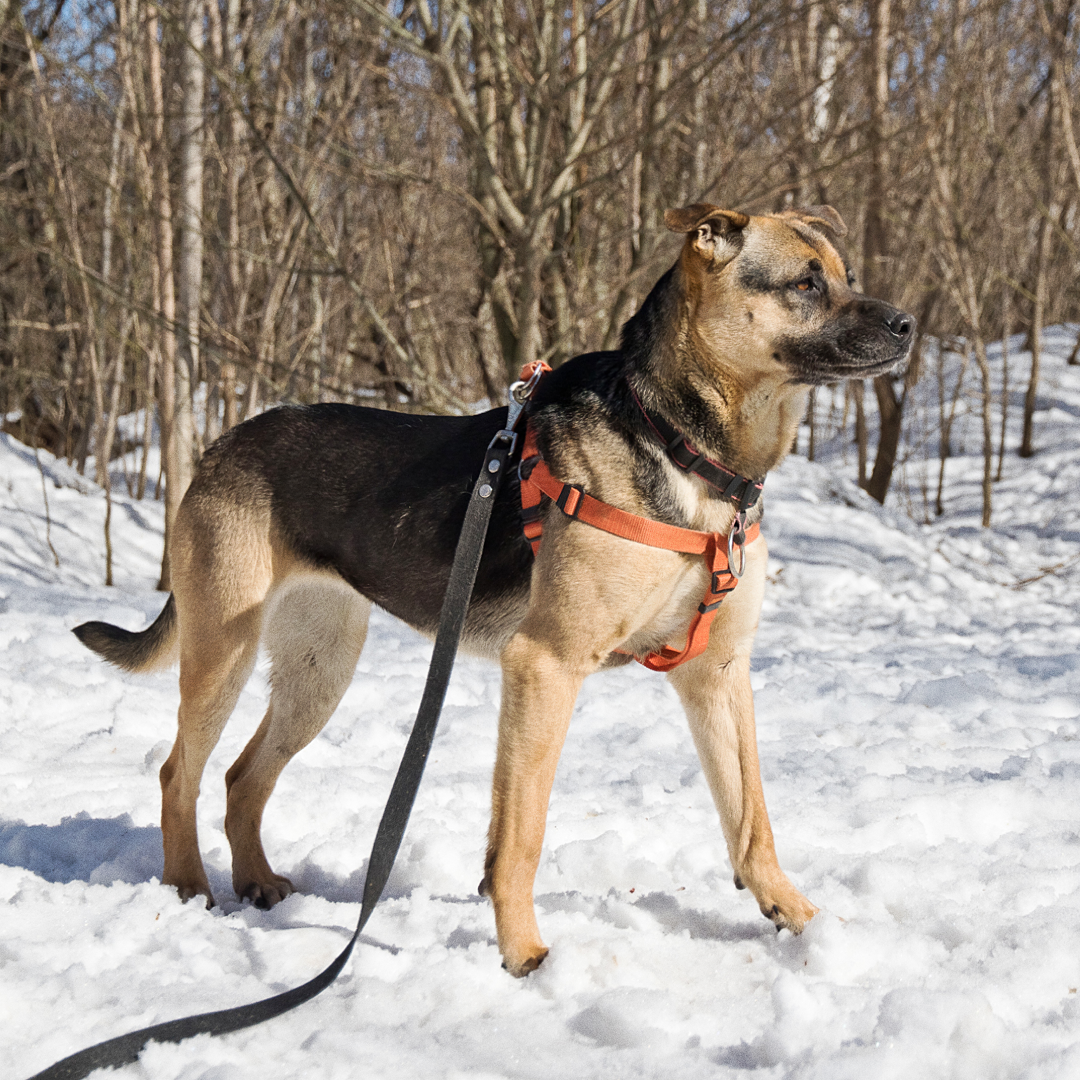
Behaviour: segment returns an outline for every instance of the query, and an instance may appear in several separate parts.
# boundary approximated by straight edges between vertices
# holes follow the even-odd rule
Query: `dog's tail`
[[[132,632],[104,622],[88,622],[74,628],[73,632],[83,644],[107,661],[129,672],[148,672],[169,666],[178,656],[179,637],[174,596],[170,594],[165,607],[151,625],[141,632]]]

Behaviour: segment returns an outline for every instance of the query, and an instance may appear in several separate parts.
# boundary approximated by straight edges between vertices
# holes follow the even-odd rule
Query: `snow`
[[[927,526],[873,503],[844,477],[838,446],[819,464],[793,457],[768,481],[770,581],[753,663],[763,778],[781,864],[821,910],[801,937],[775,933],[748,893],[734,890],[718,823],[676,696],[662,677],[635,666],[593,676],[583,691],[558,772],[535,894],[549,959],[521,982],[501,972],[490,906],[475,894],[482,868],[499,688],[496,666],[460,660],[423,785],[388,892],[342,977],[313,1003],[250,1031],[151,1048],[116,1076],[190,1080],[382,1076],[485,1080],[633,1077],[892,1078],[1062,1078],[1080,1075],[1080,626],[1080,368],[1064,366],[1076,330],[1050,333],[1035,459],[1007,457],[991,530],[980,530],[978,437],[958,436],[943,518]],[[267,693],[262,670],[252,679],[207,771],[200,806],[201,845],[220,908],[208,911],[161,886],[158,769],[171,744],[177,700],[176,675],[121,676],[80,647],[69,628],[92,617],[141,628],[158,612],[162,504],[114,494],[115,588],[104,588],[103,493],[67,467],[4,436],[0,442],[0,962],[0,1042],[8,1076],[25,1077],[86,1045],[154,1022],[251,1001],[306,980],[341,950],[355,923],[366,855],[420,696],[430,644],[378,612],[353,684],[327,728],[286,770],[265,816],[264,835],[273,864],[303,890],[267,913],[232,899],[224,824],[224,772],[259,721]]]

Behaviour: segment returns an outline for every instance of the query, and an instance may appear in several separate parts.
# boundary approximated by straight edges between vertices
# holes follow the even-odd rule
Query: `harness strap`
[[[681,650],[669,645],[636,660],[651,670],[665,672],[701,654],[707,647],[711,623],[721,603],[736,586],[742,571],[735,575],[729,561],[729,552],[736,546],[742,549],[761,534],[757,523],[743,529],[740,510],[733,525],[731,535],[690,530],[655,521],[614,507],[585,493],[580,485],[566,484],[554,477],[539,451],[534,427],[528,424],[520,468],[523,531],[536,557],[542,540],[542,495],[547,495],[565,515],[622,538],[653,547],[694,555],[704,555],[710,572],[710,585],[689,627],[685,646]]]

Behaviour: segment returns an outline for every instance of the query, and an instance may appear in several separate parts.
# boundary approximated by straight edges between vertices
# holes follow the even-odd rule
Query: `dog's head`
[[[735,356],[747,374],[782,374],[787,383],[815,385],[888,373],[907,359],[914,337],[915,319],[891,305],[858,292],[840,239],[848,232],[838,213],[828,205],[754,217],[708,204],[697,204],[665,213],[667,228],[687,235],[680,261],[693,326],[710,353],[730,359]]]

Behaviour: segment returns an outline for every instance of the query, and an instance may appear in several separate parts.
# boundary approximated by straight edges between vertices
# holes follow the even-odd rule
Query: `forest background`
[[[983,455],[983,525],[1007,456],[1029,457],[1039,449],[1035,417],[1044,326],[1080,320],[1080,165],[1074,118],[1080,106],[1080,47],[1075,0],[878,0],[850,4],[813,0],[569,0],[373,2],[369,0],[0,0],[0,408],[7,433],[63,456],[110,490],[109,462],[123,454],[130,493],[165,498],[169,522],[204,447],[227,428],[276,402],[352,401],[405,411],[462,413],[499,403],[523,363],[616,346],[621,326],[678,250],[661,222],[664,209],[704,200],[756,213],[829,202],[842,212],[860,288],[916,314],[920,340],[906,373],[814,392],[798,451],[812,457],[825,439],[849,441],[855,480],[883,503],[906,456],[938,459],[936,492],[923,492],[923,514],[940,513],[957,411],[977,414]],[[1020,444],[1004,442],[1010,400],[1024,412]]]

